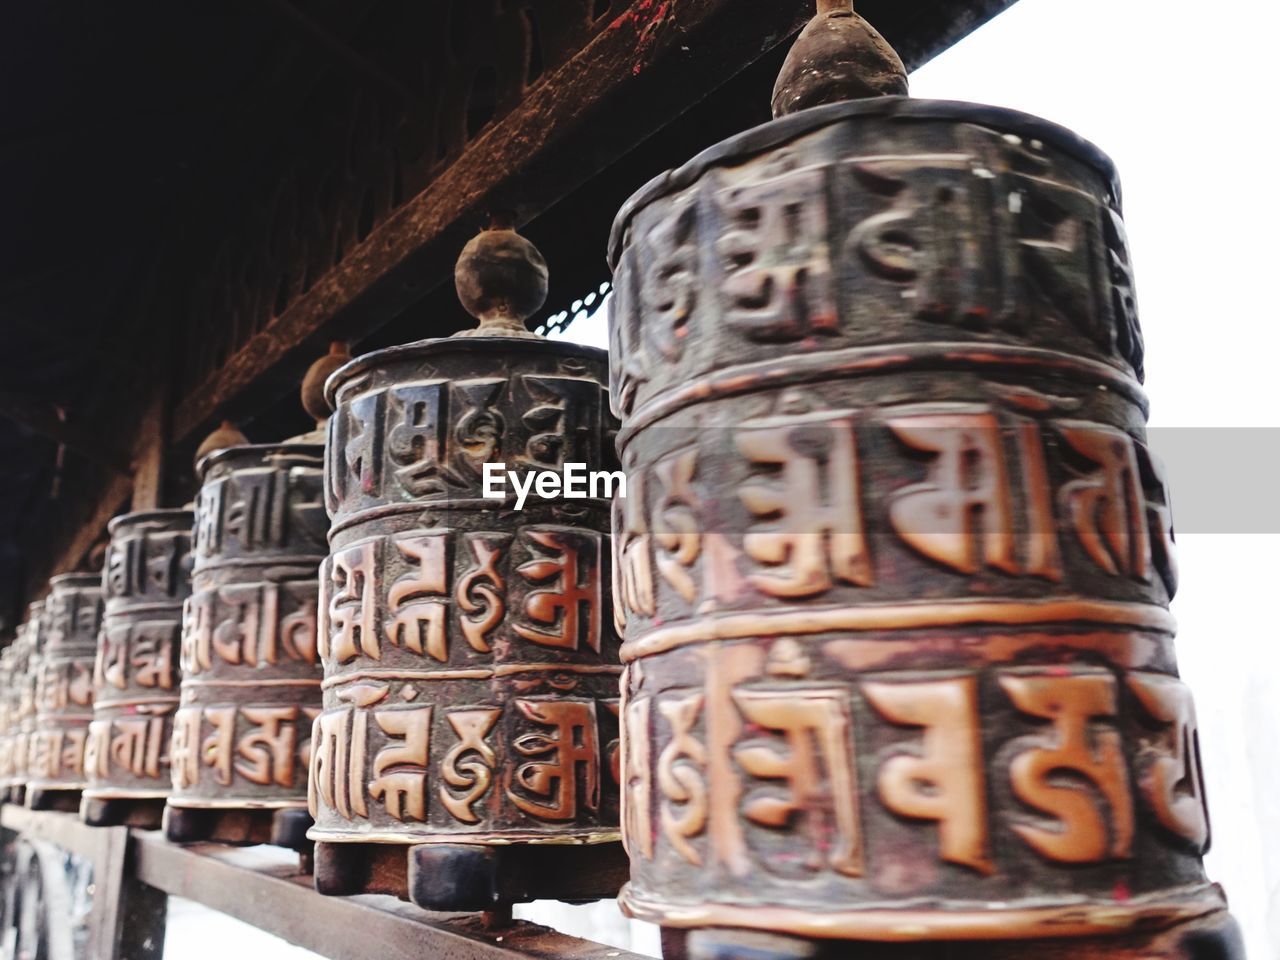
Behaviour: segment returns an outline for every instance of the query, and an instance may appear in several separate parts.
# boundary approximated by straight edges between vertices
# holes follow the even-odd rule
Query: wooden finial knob
[[[218,427],[206,437],[197,449],[194,460],[197,465],[206,456],[212,452],[234,446],[246,444],[250,441],[230,420],[224,419]]]
[[[777,78],[772,97],[772,109],[775,119],[820,104],[891,95],[908,95],[908,83],[905,67],[895,51],[873,27],[853,10],[850,0],[818,0],[817,14],[802,30],[790,51]]]
[[[542,255],[534,245],[506,224],[496,225],[482,231],[463,248],[455,267],[455,284],[459,299],[466,310],[480,321],[476,329],[459,332],[458,336],[502,336],[537,337],[526,329],[524,322],[545,303],[548,287],[548,270]]]
[[[332,341],[328,352],[312,363],[302,380],[300,393],[302,406],[319,426],[325,423],[332,411],[324,395],[325,382],[333,372],[351,360],[349,345],[342,341]]]

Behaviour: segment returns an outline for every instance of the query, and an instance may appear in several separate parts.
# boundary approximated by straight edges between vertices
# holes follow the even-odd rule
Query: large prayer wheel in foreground
[[[1239,955],[1221,889],[1206,879],[1200,857],[1210,841],[1192,697],[1177,675],[1169,603],[1176,581],[1168,496],[1159,465],[1146,448],[1141,341],[1115,171],[1105,156],[1067,129],[994,107],[881,96],[806,108],[724,142],[646,186],[623,207],[613,233],[612,393],[629,496],[618,504],[614,533],[619,613],[624,619],[624,826],[633,877],[620,899],[627,913],[668,928],[669,956],[726,957],[1000,957],[1057,956],[1195,958]]]
[[[475,910],[536,898],[589,899],[614,895],[626,871],[618,839],[617,742],[617,641],[609,610],[608,494],[578,499],[532,495],[519,508],[509,479],[497,499],[485,498],[483,468],[487,462],[518,474],[560,473],[569,462],[600,471],[611,461],[612,422],[605,405],[606,358],[602,350],[543,340],[525,332],[521,320],[541,305],[547,277],[538,252],[510,230],[491,230],[471,242],[459,264],[459,290],[482,326],[469,334],[411,344],[361,356],[330,376],[326,487],[331,521],[330,554],[322,567],[319,638],[324,669],[324,709],[312,733],[310,786],[317,888],[323,893],[392,892],[429,908]]]
[[[52,577],[44,614],[46,623],[43,654],[39,667],[36,698],[36,730],[34,734],[26,802],[33,809],[78,810],[85,781],[83,763],[88,727],[93,718],[93,670],[102,615],[101,575],[86,573],[70,573]]]
[[[277,444],[238,445],[209,454],[198,466],[202,483],[197,512],[191,597],[187,600],[182,642],[181,704],[175,718],[171,769],[174,788],[167,801],[166,831],[171,840],[271,841],[297,846],[308,828],[306,781],[311,725],[319,711],[321,674],[316,652],[316,570],[326,554],[328,522],[323,501],[323,444],[288,442]]]
[[[102,582],[104,613],[94,670],[94,720],[90,725],[85,757],[86,782],[81,811],[87,823],[100,826],[124,824],[157,828],[170,787],[170,740],[179,698],[179,648],[183,602],[190,592],[192,511],[185,509],[162,509],[128,514],[112,519]]]

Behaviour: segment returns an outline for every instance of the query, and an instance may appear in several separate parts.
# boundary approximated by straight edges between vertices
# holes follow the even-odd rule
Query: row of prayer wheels
[[[268,446],[234,443],[202,459],[197,507],[117,517],[102,577],[58,576],[1,659],[0,786],[34,806],[74,808],[92,824],[159,825],[175,840],[314,846],[315,885],[323,894],[393,893],[430,909],[499,911],[514,901],[619,897],[626,913],[662,925],[667,958],[956,958],[1089,957],[1200,960],[1243,956],[1222,892],[1202,872],[1209,831],[1192,701],[1174,662],[1172,523],[1161,468],[1146,448],[1141,341],[1115,171],[1098,149],[1052,123],[993,107],[909,99],[898,57],[846,3],[824,1],[793,49],[774,92],[775,120],[716,146],[640,190],[619,213],[612,238],[611,352],[540,339],[524,328],[545,297],[547,269],[533,246],[502,225],[481,233],[458,260],[457,288],[478,329],[314,367],[308,406],[328,431]],[[624,493],[542,481],[573,466],[625,477]],[[506,480],[495,500],[489,464]]]

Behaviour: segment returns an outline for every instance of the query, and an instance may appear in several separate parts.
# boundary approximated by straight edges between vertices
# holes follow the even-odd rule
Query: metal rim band
[[[624,663],[691,644],[785,634],[812,634],[839,631],[900,630],[970,624],[1021,625],[1061,622],[1095,623],[1148,628],[1173,635],[1177,622],[1167,610],[1150,604],[1067,599],[1046,601],[994,600],[852,605],[801,610],[758,611],[707,616],[672,626],[659,628],[623,644],[620,657]]]
[[[1120,392],[1136,403],[1145,418],[1149,405],[1142,387],[1130,374],[1103,362],[1042,348],[963,342],[938,342],[859,347],[766,360],[719,369],[712,374],[661,393],[630,413],[616,440],[621,453],[638,432],[687,406],[737,395],[805,383],[845,380],[859,376],[880,375],[902,370],[973,366],[981,368],[1014,366],[1080,375]]]
[[[1117,210],[1121,203],[1120,187],[1113,162],[1100,148],[1063,126],[1020,111],[975,103],[893,96],[886,96],[823,105],[805,110],[760,125],[709,147],[680,167],[662,173],[645,184],[624,203],[614,220],[607,250],[610,268],[616,268],[627,227],[637,212],[654,201],[693,184],[711,168],[743,162],[760,153],[779,146],[827,126],[861,118],[874,118],[906,122],[938,120],[972,124],[1047,142],[1096,169],[1107,184]]]
[[[552,845],[589,845],[621,841],[621,831],[599,831],[577,834],[552,835],[529,833],[424,833],[420,834],[371,831],[367,832],[352,831],[348,833],[312,827],[307,833],[307,838],[317,842],[340,844],[377,844],[410,846],[424,844],[498,845],[521,844]]]
[[[625,915],[669,927],[727,927],[779,931],[816,938],[904,942],[924,940],[1005,940],[1114,935],[1128,931],[1154,930],[1226,909],[1226,900],[1218,884],[1205,884],[1138,897],[1124,904],[1080,901],[1053,906],[995,908],[977,905],[948,904],[937,908],[871,906],[864,910],[825,911],[783,907],[712,904],[690,905],[664,904],[636,897],[627,883],[619,894],[618,902]]]

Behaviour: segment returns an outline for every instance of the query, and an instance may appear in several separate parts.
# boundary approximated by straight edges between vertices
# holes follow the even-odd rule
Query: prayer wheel
[[[0,655],[0,677],[3,681],[3,688],[0,692],[0,708],[3,718],[3,738],[0,742],[0,792],[6,801],[22,802],[25,789],[25,739],[21,736],[19,715],[28,655],[27,636],[30,624],[25,621],[18,627],[12,642]]]
[[[171,764],[173,788],[166,805],[165,831],[171,841],[273,842],[292,847],[306,846],[307,756],[312,720],[319,714],[321,673],[316,654],[316,570],[326,554],[328,522],[323,503],[323,443],[290,441],[277,444],[237,445],[211,453],[198,464],[201,486],[196,515],[191,597],[186,602],[182,636],[181,704],[174,718]]]
[[[595,473],[609,468],[615,424],[606,409],[606,354],[598,349],[548,341],[527,332],[523,322],[546,298],[546,267],[536,249],[508,228],[485,230],[464,249],[456,274],[459,295],[481,326],[468,333],[381,350],[355,359],[330,376],[325,390],[333,409],[327,441],[326,494],[331,523],[330,553],[321,570],[319,643],[324,673],[324,709],[312,733],[310,786],[317,889],[326,894],[391,892],[432,910],[498,910],[510,903],[543,898],[582,900],[614,896],[627,870],[618,835],[617,749],[618,641],[609,616],[609,495],[601,486],[581,497],[554,494],[548,475],[562,475],[570,463]],[[517,497],[513,490],[540,477],[536,494]],[[486,463],[506,485],[486,482]]]
[[[10,726],[12,709],[10,703],[10,693],[12,689],[12,673],[13,645],[17,636],[9,638],[0,655],[0,802],[7,802],[12,774],[12,744]]]
[[[170,740],[179,698],[179,653],[183,603],[190,592],[192,511],[185,509],[159,509],[118,516],[108,526],[110,537],[102,576],[103,622],[98,641],[94,672],[94,720],[90,723],[84,763],[86,779],[81,808],[82,819],[94,826],[130,825],[153,829],[160,825],[165,800],[170,790]]]
[[[1210,839],[1192,697],[1177,675],[1169,604],[1176,582],[1169,503],[1161,468],[1145,444],[1142,348],[1115,170],[1098,149],[1053,123],[992,106],[908,99],[902,66],[880,36],[844,4],[826,3],[794,47],[775,92],[775,120],[719,144],[645,186],[621,209],[612,237],[611,388],[628,496],[614,507],[615,591],[623,635],[623,825],[632,871],[620,900],[627,914],[663,925],[667,958],[975,958],[1052,957],[1197,958],[1242,956],[1221,888],[1207,881],[1200,858]]]
[[[27,786],[31,772],[33,752],[36,742],[36,691],[44,641],[45,621],[43,600],[29,603],[24,632],[20,639],[21,650],[18,656],[18,669],[15,675],[16,693],[13,783],[12,800],[25,805]]]
[[[32,809],[54,809],[73,812],[79,809],[84,781],[83,759],[89,724],[93,718],[93,672],[98,635],[102,619],[101,577],[95,574],[69,573],[52,578],[44,612],[45,624],[43,654],[39,665],[35,704],[36,721],[26,801]]]

